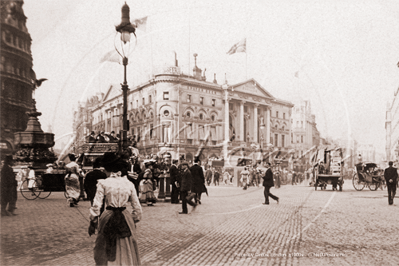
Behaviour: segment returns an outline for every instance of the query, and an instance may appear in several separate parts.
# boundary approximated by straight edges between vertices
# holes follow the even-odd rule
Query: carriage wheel
[[[40,191],[37,191],[38,188],[37,187],[36,180],[33,184],[33,186],[30,190],[28,187],[28,181],[30,180],[25,180],[22,185],[20,189],[20,191],[23,197],[28,200],[33,200],[37,198],[40,194]]]
[[[365,185],[365,183],[360,181],[358,176],[356,172],[353,177],[353,179],[352,181],[354,188],[358,191],[364,190],[363,189]]]
[[[380,183],[376,182],[371,182],[373,183],[369,183],[368,186],[371,191],[376,191],[378,188]]]

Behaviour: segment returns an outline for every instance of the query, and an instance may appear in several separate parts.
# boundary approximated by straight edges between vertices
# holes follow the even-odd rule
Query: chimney
[[[216,73],[214,73],[214,78],[213,82],[214,84],[218,84],[216,78]]]
[[[201,80],[201,75],[202,71],[201,69],[197,67],[196,57],[199,55],[195,53],[193,54],[195,61],[195,65],[193,69],[193,75],[195,79]]]

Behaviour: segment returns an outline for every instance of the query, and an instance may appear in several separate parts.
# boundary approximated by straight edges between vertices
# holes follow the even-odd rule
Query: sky
[[[229,85],[253,78],[275,97],[295,103],[301,99],[310,101],[317,125],[322,137],[353,139],[365,144],[373,144],[378,152],[385,152],[385,114],[387,102],[391,101],[399,83],[399,0],[355,0],[351,1],[335,0],[291,0],[271,1],[255,0],[231,1],[227,0],[181,1],[177,0],[163,1],[128,0],[131,20],[148,16],[146,31],[137,30],[137,44],[131,49],[127,74],[129,86],[135,86],[145,81],[158,70],[174,63],[174,51],[184,74],[192,71],[194,64],[193,54],[198,53],[197,65],[206,72],[207,80],[212,81],[215,72],[219,84],[224,83],[225,75]],[[111,84],[120,84],[123,80],[123,67],[115,62],[99,62],[103,56],[114,49],[115,37],[115,25],[120,24],[121,8],[125,1],[115,0],[25,0],[24,9],[27,20],[27,26],[32,38],[32,50],[34,69],[38,78],[48,79],[35,93],[38,110],[43,113],[40,119],[43,130],[48,131],[50,126],[55,135],[56,146],[68,142],[63,136],[72,132],[73,114],[79,103],[100,92],[106,92]],[[230,47],[244,38],[247,38],[247,53],[226,54]]]

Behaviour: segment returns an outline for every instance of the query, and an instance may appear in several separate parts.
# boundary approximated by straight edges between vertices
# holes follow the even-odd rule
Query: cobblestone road
[[[137,225],[140,254],[143,265],[382,265],[399,265],[398,253],[399,217],[398,199],[394,206],[389,206],[385,191],[355,191],[347,180],[343,192],[333,192],[330,187],[325,191],[318,191],[306,186],[285,186],[279,189],[271,189],[280,199],[280,205],[272,200],[270,205],[263,205],[263,188],[250,188],[246,191],[233,187],[208,187],[209,197],[203,195],[202,204],[187,215],[179,215],[182,206],[160,202],[154,207],[143,207],[143,220]],[[95,238],[87,236],[89,202],[81,202],[78,208],[69,208],[62,193],[54,193],[48,199],[25,200],[19,195],[17,216],[1,218],[1,249],[2,265],[93,265],[92,252]]]

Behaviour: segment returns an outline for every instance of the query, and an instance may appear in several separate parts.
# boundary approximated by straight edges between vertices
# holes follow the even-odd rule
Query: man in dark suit
[[[195,202],[201,204],[201,193],[206,192],[205,181],[203,170],[201,166],[199,165],[200,161],[198,157],[195,157],[193,166],[190,167],[190,170],[192,177],[193,182],[191,191],[195,193],[196,193]]]
[[[104,172],[100,170],[101,162],[101,157],[98,158],[97,157],[93,163],[93,169],[91,172],[87,173],[84,179],[84,188],[87,195],[87,197],[90,201],[90,202],[92,206],[93,202],[96,192],[97,186],[97,181],[101,179],[105,179],[108,177],[107,176]]]
[[[265,203],[262,204],[268,205],[269,203],[269,196],[273,199],[277,201],[278,204],[279,202],[279,198],[271,193],[270,192],[270,188],[274,186],[273,174],[270,163],[267,163],[267,168],[268,168],[264,177],[263,176],[264,182],[263,180],[264,191]]]
[[[389,167],[385,169],[384,176],[385,178],[388,191],[388,197],[389,205],[392,205],[393,203],[396,192],[398,176],[397,169],[393,167],[393,163],[391,160],[389,163]]]
[[[179,212],[179,214],[187,214],[188,212],[187,208],[187,204],[191,205],[194,209],[197,205],[193,202],[191,196],[188,200],[187,197],[191,193],[192,179],[191,173],[188,168],[188,164],[187,162],[183,162],[180,164],[182,168],[181,179],[181,181],[179,185],[180,187],[180,197],[182,201],[182,212]]]
[[[174,204],[179,204],[179,196],[180,190],[178,186],[177,185],[181,182],[180,179],[180,174],[177,165],[178,160],[172,160],[172,164],[169,170],[170,174],[171,183],[172,187],[171,196],[171,203]]]

